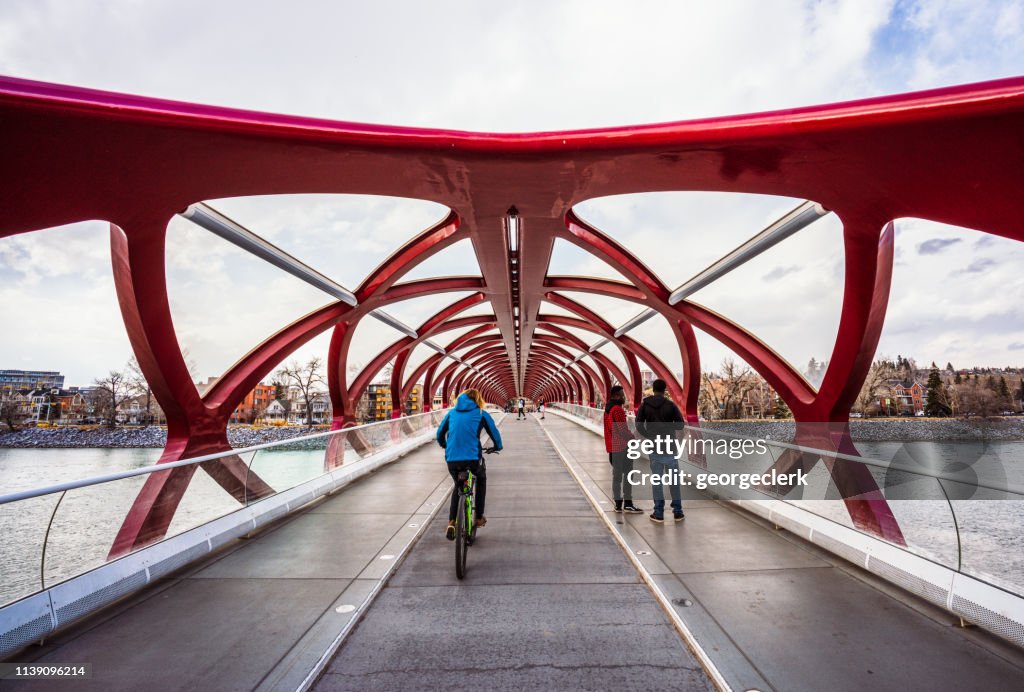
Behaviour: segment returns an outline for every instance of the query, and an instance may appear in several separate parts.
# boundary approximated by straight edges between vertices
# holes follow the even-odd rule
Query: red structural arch
[[[168,420],[168,442],[159,462],[227,450],[226,422],[237,402],[291,352],[320,332],[334,329],[327,361],[335,428],[350,425],[365,376],[349,385],[345,372],[353,331],[361,319],[391,302],[444,291],[470,291],[493,309],[483,320],[447,314],[385,350],[403,362],[390,383],[396,403],[422,378],[425,398],[441,387],[445,403],[466,382],[481,386],[491,397],[544,396],[593,400],[618,380],[638,405],[640,360],[666,379],[690,422],[695,424],[700,365],[693,328],[701,329],[729,346],[768,380],[795,412],[799,441],[845,452],[855,451],[847,427],[848,412],[871,363],[885,316],[893,262],[893,218],[916,216],[1024,241],[1024,217],[1019,192],[1024,181],[1024,82],[1021,78],[778,112],[634,127],[527,134],[489,134],[364,125],[195,105],[0,77],[0,112],[3,142],[0,237],[88,219],[108,219],[116,290],[132,348]],[[434,201],[450,209],[448,216],[402,246],[355,289],[356,305],[332,303],[289,324],[245,355],[201,398],[185,368],[168,306],[164,265],[167,219],[195,201],[239,196],[314,192],[402,196]],[[636,256],[578,217],[572,207],[585,200],[613,195],[668,190],[706,190],[781,195],[815,200],[842,219],[846,271],[840,324],[826,376],[817,392],[767,345],[728,319],[691,302],[668,305],[668,288]],[[597,292],[653,308],[669,322],[682,358],[683,379],[677,382],[652,351],[560,293],[567,291]],[[184,469],[152,475],[127,517],[110,554],[117,555],[163,536],[193,472]],[[903,539],[891,513],[862,466],[826,460],[857,526],[899,543]],[[427,335],[464,327],[497,330],[494,336],[468,344],[484,330],[450,348],[503,346],[474,367],[433,355],[406,377],[408,353]],[[410,270],[435,253],[463,239],[471,240],[482,275],[398,283]],[[554,240],[569,240],[619,270],[626,282],[547,275]],[[229,457],[203,469],[240,502],[273,490]],[[610,341],[624,355],[626,371],[574,337],[564,327],[584,329]],[[512,210],[520,222],[517,248],[508,241],[506,222]],[[542,314],[543,301],[558,303],[577,317]]]

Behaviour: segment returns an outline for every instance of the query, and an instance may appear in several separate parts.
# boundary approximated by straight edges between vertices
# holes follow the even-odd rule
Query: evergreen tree
[[[946,368],[945,368],[947,372],[953,373],[954,369],[951,363],[952,362],[947,362]]]
[[[927,403],[925,409],[926,415],[934,417],[941,417],[948,416],[952,410],[945,404],[946,399],[944,388],[938,369],[933,362],[928,378],[926,388]]]
[[[1011,397],[1010,391],[1005,376],[1000,376],[998,383],[997,393],[1001,400],[1005,402],[1009,402]]]
[[[777,419],[787,419],[792,418],[792,413],[786,402],[780,397],[776,397],[774,416]]]
[[[958,371],[955,375],[953,380],[954,384],[962,384],[963,379]]]
[[[989,375],[986,380],[986,387],[991,391],[998,394],[998,385],[996,380],[993,375]]]

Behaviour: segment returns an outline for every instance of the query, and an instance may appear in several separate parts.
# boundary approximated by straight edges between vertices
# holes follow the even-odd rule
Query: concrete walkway
[[[442,536],[448,512],[438,515],[336,656],[317,685],[317,690],[586,689],[709,689],[709,682],[645,584],[587,501],[535,420],[517,421],[509,415],[502,427],[506,451],[488,458],[487,524],[469,553],[469,572],[462,583],[454,575],[454,545]]]
[[[648,511],[643,515],[613,514],[610,494],[611,470],[600,436],[558,415],[547,415],[545,428],[619,532],[733,689],[819,690],[1020,689],[1024,674],[1024,652],[981,631],[955,627],[955,618],[806,542],[747,513],[715,501],[690,488],[683,489],[685,522],[656,525],[647,518],[653,504],[648,487],[635,488],[635,502]],[[650,471],[646,462],[637,462],[637,468]]]
[[[467,580],[455,580],[453,544],[443,538],[450,481],[435,445],[426,446],[291,517],[18,656],[19,662],[92,663],[92,679],[73,683],[77,690],[294,690],[325,664],[317,689],[709,689],[709,680],[615,537],[620,536],[674,616],[679,618],[733,690],[1016,689],[1024,677],[1024,653],[978,630],[960,630],[946,614],[761,520],[690,492],[683,524],[654,525],[644,515],[614,515],[607,493],[611,472],[599,436],[551,413],[543,423],[507,418],[502,426],[507,452],[489,459],[488,523],[470,552]],[[65,683],[5,683],[3,689],[52,689]],[[587,496],[604,509],[607,525]]]

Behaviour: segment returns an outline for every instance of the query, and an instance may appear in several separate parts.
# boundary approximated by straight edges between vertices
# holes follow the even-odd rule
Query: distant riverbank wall
[[[854,440],[868,442],[913,441],[1001,441],[1024,440],[1024,417],[983,419],[872,419],[851,421],[850,428]],[[66,448],[81,447],[126,448],[162,448],[166,441],[166,429],[156,426],[144,428],[29,428],[13,431],[0,431],[0,447],[27,448]],[[793,438],[795,424],[791,421],[751,420],[747,421],[712,421],[702,423],[708,427],[747,437],[786,441]],[[317,432],[324,432],[328,428],[280,427],[257,428],[239,426],[228,428],[229,442],[237,448],[289,439]],[[296,448],[322,449],[326,442],[322,439],[296,443]]]
[[[945,419],[935,418],[871,419],[861,420],[855,419],[850,422],[850,433],[855,442],[964,441],[1015,441],[1024,440],[1024,418],[1018,417],[1000,418]],[[786,441],[793,440],[795,425],[793,421],[752,420],[748,421],[713,421],[701,423],[707,427],[747,437]]]
[[[80,428],[74,427],[30,428],[0,432],[0,447],[21,448],[76,448],[83,447],[106,448],[161,448],[166,444],[167,429],[157,426],[141,428]],[[228,427],[228,440],[234,448],[241,448],[328,431],[328,427],[272,427],[256,428],[244,426]],[[294,449],[323,449],[326,445],[326,438],[296,442]]]

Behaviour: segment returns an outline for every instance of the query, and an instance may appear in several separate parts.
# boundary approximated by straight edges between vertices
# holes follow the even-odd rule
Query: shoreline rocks
[[[852,420],[850,426],[854,441],[876,442],[905,441],[1007,441],[1024,440],[1024,417],[984,419],[882,419]],[[0,431],[0,447],[15,448],[65,448],[88,447],[119,448],[162,448],[166,441],[166,429],[158,426],[140,428],[29,428],[12,431]],[[270,427],[230,426],[227,437],[233,447],[240,448],[303,436],[318,432],[326,432],[328,427]],[[712,421],[703,423],[708,427],[749,437],[782,440],[792,439],[795,425],[792,421],[749,420],[745,421]],[[294,448],[318,449],[325,446],[325,440],[318,439],[296,444]]]
[[[1010,418],[971,419],[855,419],[850,421],[850,431],[854,442],[898,442],[921,441],[951,442],[962,441],[1015,441],[1024,440],[1024,418],[1014,417]],[[752,420],[748,421],[712,421],[702,423],[708,427],[755,438],[768,438],[776,440],[790,440],[794,437],[795,423],[791,421]]]
[[[78,428],[74,427],[32,428],[0,432],[0,447],[15,448],[163,448],[166,442],[167,433],[166,428],[158,426],[139,428]],[[272,427],[256,428],[245,426],[233,426],[228,428],[228,440],[233,447],[241,448],[328,431],[328,427]],[[325,440],[317,439],[295,444],[293,448],[323,448],[326,444]]]

